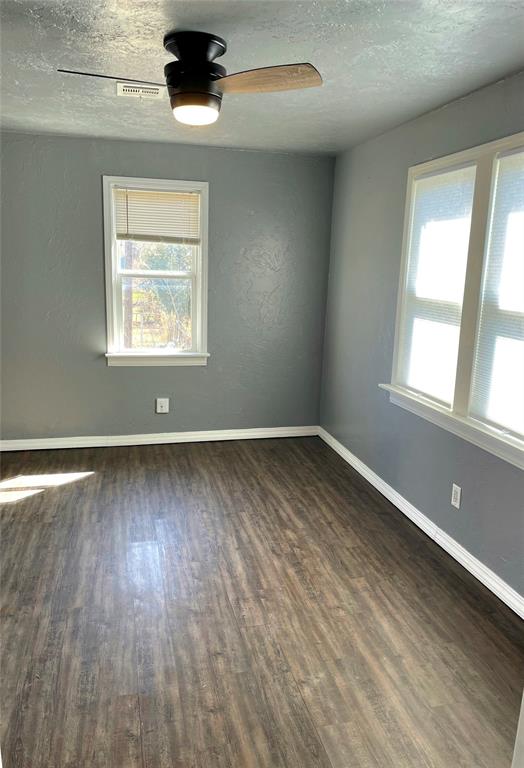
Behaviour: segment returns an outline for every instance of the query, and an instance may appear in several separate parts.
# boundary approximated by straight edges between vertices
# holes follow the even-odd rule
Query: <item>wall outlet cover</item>
[[[460,508],[461,500],[461,487],[454,483],[452,484],[451,505],[458,509]]]
[[[157,414],[164,414],[169,413],[169,398],[156,398],[155,405],[155,409]]]

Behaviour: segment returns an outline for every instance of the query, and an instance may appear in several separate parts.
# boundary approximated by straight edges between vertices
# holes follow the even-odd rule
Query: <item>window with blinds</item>
[[[497,157],[495,168],[495,178],[482,286],[479,321],[475,347],[470,412],[476,418],[524,437],[524,150]]]
[[[390,391],[391,400],[519,466],[524,466],[524,133],[412,168],[409,173],[402,269],[398,308],[392,383],[380,386]]]
[[[398,364],[398,380],[406,386],[447,405],[451,404],[454,390],[465,277],[475,176],[475,166],[460,169],[418,178],[413,185],[413,205],[401,331],[400,352]]]
[[[190,182],[104,177],[106,245],[106,278],[108,314],[108,364],[205,364],[207,356],[205,319],[206,313],[206,252],[207,184],[202,182]]]

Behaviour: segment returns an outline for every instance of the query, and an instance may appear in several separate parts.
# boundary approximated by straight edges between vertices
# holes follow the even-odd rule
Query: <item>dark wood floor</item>
[[[510,764],[524,675],[524,635],[520,621],[316,438],[307,438],[9,454],[3,458],[3,475],[93,471],[93,475],[2,507],[2,754],[5,768],[283,768],[508,768]]]

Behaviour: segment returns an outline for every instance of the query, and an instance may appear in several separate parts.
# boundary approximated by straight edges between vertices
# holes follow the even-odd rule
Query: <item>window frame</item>
[[[105,355],[108,366],[206,366],[209,355],[207,348],[207,309],[208,229],[208,182],[112,176],[103,175],[103,198],[107,346]],[[145,350],[120,350],[119,343],[121,337],[118,310],[121,300],[121,293],[119,289],[117,245],[113,199],[114,188],[160,191],[183,192],[197,192],[200,196],[200,219],[201,235],[197,258],[191,278],[185,273],[181,277],[192,282],[192,300],[191,304],[193,347],[192,351],[176,352],[163,352],[159,349]],[[132,270],[134,277],[143,272],[150,276],[177,278],[175,270],[168,273],[156,270]]]
[[[524,468],[524,441],[508,431],[469,416],[469,406],[475,348],[481,309],[483,269],[488,252],[488,243],[495,186],[495,169],[498,156],[524,146],[524,131],[508,137],[410,167],[408,171],[403,231],[402,252],[396,310],[396,316],[391,383],[378,385],[389,392],[391,402],[451,432],[520,468]],[[466,165],[474,165],[476,169],[461,321],[454,396],[450,407],[400,383],[398,374],[401,366],[401,344],[407,294],[407,284],[415,184],[418,179],[433,174],[454,170]]]

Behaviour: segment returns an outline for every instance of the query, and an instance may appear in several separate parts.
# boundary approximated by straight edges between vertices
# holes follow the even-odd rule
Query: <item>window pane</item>
[[[524,151],[500,157],[497,162],[495,183],[482,288],[480,319],[474,358],[470,413],[477,418],[507,429],[517,434],[524,435],[523,413],[524,409]]]
[[[418,259],[415,281],[415,296],[420,297],[448,301],[456,303],[462,302],[469,241],[470,225],[470,213],[468,216],[426,222],[421,229],[420,235]]]
[[[154,348],[167,351],[190,351],[192,347],[191,292],[191,281],[171,278],[146,278],[122,277],[122,323],[123,347],[127,349]]]
[[[451,406],[454,393],[463,296],[467,261],[476,168],[470,167],[447,171],[416,180],[412,188],[412,210],[407,272],[400,333],[399,356],[397,364],[397,382]]]
[[[433,299],[462,304],[468,248],[475,175],[475,167],[469,167],[417,180],[414,185],[414,202],[408,277],[408,290],[418,297]]]
[[[125,240],[116,240],[119,269],[138,269],[142,270],[146,269],[170,271],[191,271],[194,263],[194,251],[198,246],[182,244]]]
[[[524,435],[524,341],[499,336],[496,340],[490,379],[490,385],[486,411],[486,416],[488,420]]]
[[[445,403],[451,403],[454,391],[459,337],[459,326],[446,323],[441,323],[415,317],[413,324],[407,380],[408,386]]]

